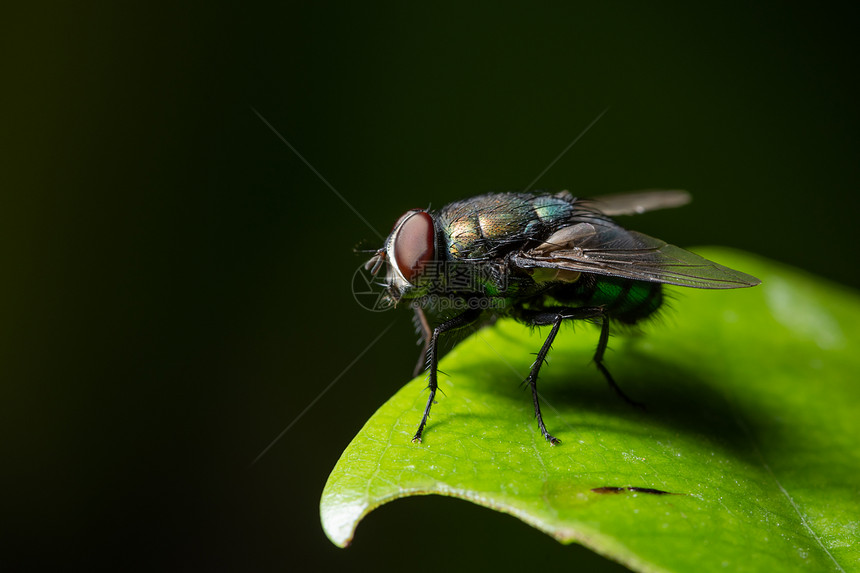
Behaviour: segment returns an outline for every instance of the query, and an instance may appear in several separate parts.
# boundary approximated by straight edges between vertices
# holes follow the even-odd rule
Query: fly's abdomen
[[[583,275],[582,279],[577,284],[575,298],[581,306],[605,307],[606,314],[612,318],[621,322],[631,324],[647,317],[659,309],[663,301],[662,285],[658,283],[639,281],[594,275]]]

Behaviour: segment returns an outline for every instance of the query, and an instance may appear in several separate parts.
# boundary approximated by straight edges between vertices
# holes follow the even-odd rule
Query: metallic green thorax
[[[573,199],[569,193],[563,192],[555,195],[537,196],[511,193],[482,195],[448,205],[437,213],[437,225],[445,239],[445,246],[452,260],[480,259],[490,256],[498,256],[514,248],[521,247],[524,242],[562,224],[574,210]]]

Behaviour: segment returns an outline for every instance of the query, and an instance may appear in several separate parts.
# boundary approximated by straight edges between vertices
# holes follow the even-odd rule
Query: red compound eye
[[[406,280],[412,283],[422,270],[423,266],[435,257],[435,232],[432,218],[427,212],[417,211],[405,219],[397,231],[393,241],[394,259],[401,273]]]

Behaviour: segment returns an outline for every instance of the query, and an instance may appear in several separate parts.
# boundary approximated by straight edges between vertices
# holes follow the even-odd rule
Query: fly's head
[[[385,264],[386,270],[383,285],[386,289],[385,300],[390,304],[395,305],[403,299],[413,298],[422,295],[427,289],[425,272],[436,259],[436,248],[437,242],[436,231],[433,219],[427,211],[420,209],[413,209],[401,216],[395,224],[384,245],[364,266],[375,277]]]

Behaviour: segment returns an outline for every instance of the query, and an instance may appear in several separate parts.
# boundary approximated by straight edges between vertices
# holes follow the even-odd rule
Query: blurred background
[[[854,288],[860,286],[857,262],[858,141],[857,22],[851,4],[651,4],[482,2],[428,6],[403,3],[318,3],[155,5],[58,6],[7,14],[0,37],[4,75],[2,169],[2,309],[0,455],[3,560],[24,568],[73,563],[128,569],[284,571],[296,567],[359,570],[517,569],[622,570],[583,548],[559,544],[514,519],[456,500],[431,497],[398,501],[369,515],[346,551],[332,546],[319,526],[318,501],[328,473],[364,421],[409,378],[417,354],[408,312],[365,312],[351,297],[351,276],[364,259],[353,248],[376,248],[401,213],[485,192],[521,190],[531,184],[603,111],[608,110],[533,186],[585,195],[650,188],[687,188],[695,201],[682,210],[652,213],[624,224],[682,246],[719,244],[751,251]],[[395,325],[373,346],[368,344],[393,321]],[[252,464],[288,425],[289,431]]]

